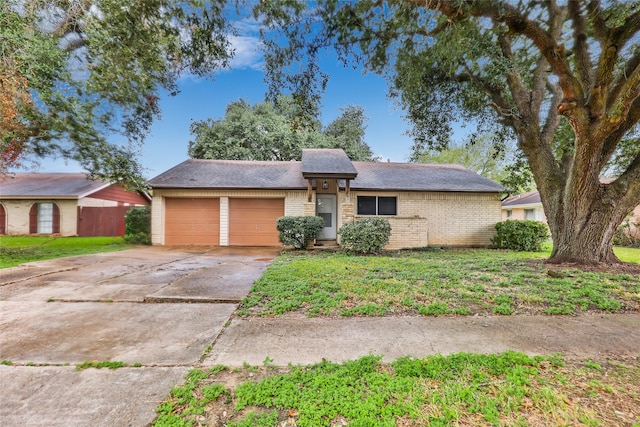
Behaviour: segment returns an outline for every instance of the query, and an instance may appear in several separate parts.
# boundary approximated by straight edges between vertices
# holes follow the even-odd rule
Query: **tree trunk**
[[[569,262],[589,265],[602,264],[615,264],[620,262],[613,252],[613,236],[618,226],[632,208],[619,201],[613,204],[607,186],[598,182],[592,186],[571,185],[567,193],[561,192],[560,197],[547,197],[544,206],[554,245],[552,253],[548,262],[553,263]]]
[[[549,219],[550,229],[556,229],[552,234],[554,244],[549,263],[558,263],[569,262],[589,265],[602,264],[614,264],[620,262],[613,252],[612,240],[613,234],[616,228],[609,223],[590,223],[582,227],[580,232],[576,232],[570,227],[556,223],[554,227],[550,227],[553,219]]]

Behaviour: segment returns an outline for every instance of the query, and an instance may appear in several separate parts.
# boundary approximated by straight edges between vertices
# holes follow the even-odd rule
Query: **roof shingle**
[[[285,162],[256,161],[209,160],[189,159],[149,181],[152,188],[190,188],[213,189],[307,189],[307,183],[302,174],[303,164],[297,161]],[[501,192],[502,186],[459,165],[353,162],[353,167],[358,176],[351,182],[351,188],[358,190],[432,191],[491,192]]]
[[[300,162],[251,161],[213,160],[189,159],[149,181],[149,185],[153,188],[178,188],[229,189],[307,189],[307,184],[302,175]]]
[[[0,198],[81,198],[109,186],[110,184],[100,181],[89,180],[84,173],[17,173],[0,176]]]

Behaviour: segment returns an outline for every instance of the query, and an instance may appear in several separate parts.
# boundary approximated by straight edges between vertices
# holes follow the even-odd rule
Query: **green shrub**
[[[279,241],[286,246],[291,246],[297,249],[301,249],[306,248],[307,244],[316,238],[324,226],[324,222],[322,218],[317,216],[285,216],[277,219],[276,227],[279,232]]]
[[[125,217],[125,233],[124,238],[125,242],[133,244],[151,244],[151,207],[149,206],[132,207],[127,213]]]
[[[542,245],[550,236],[547,224],[536,221],[528,220],[505,220],[507,221],[497,223],[495,227],[497,232],[492,241],[497,248],[514,250],[519,251],[542,251]]]
[[[391,227],[388,220],[381,218],[365,218],[345,224],[339,229],[338,233],[341,238],[340,242],[343,247],[358,253],[378,253],[388,244],[391,233]]]
[[[624,221],[619,225],[613,237],[613,244],[617,246],[635,247],[640,248],[640,224],[633,224],[631,215],[628,215]]]

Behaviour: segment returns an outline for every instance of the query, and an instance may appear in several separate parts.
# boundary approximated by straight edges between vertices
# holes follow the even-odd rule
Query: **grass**
[[[339,364],[324,361],[314,365],[281,367],[263,366],[230,370],[220,365],[207,371],[193,370],[187,375],[184,386],[174,388],[169,398],[158,407],[154,426],[268,426],[287,425],[319,427],[348,425],[353,426],[501,426],[639,425],[640,421],[640,363],[634,359],[631,364],[612,361],[565,362],[560,355],[530,357],[518,352],[507,352],[496,355],[484,355],[460,353],[447,356],[435,355],[422,359],[400,358],[391,363],[381,363],[381,357],[372,355]]]
[[[120,361],[106,361],[86,361],[76,365],[76,370],[83,370],[87,369],[92,368],[98,369],[107,368],[112,370],[127,367],[130,365]],[[136,367],[140,367],[141,365],[136,363],[132,366]]]
[[[621,261],[640,264],[640,248],[620,247],[614,247],[614,252]]]
[[[340,252],[311,254],[288,252],[281,254],[256,283],[243,302],[238,312],[239,316],[276,316],[292,312],[304,313],[307,317],[324,316],[379,316],[405,314],[416,315],[463,315],[486,314],[508,315],[527,314],[574,314],[587,311],[604,312],[640,312],[640,277],[634,275],[572,270],[557,272],[551,276],[542,261],[548,253],[523,253],[493,250],[394,251],[382,256],[356,256]],[[629,250],[623,252],[628,259],[638,254],[640,250]]]
[[[60,237],[38,236],[0,236],[0,268],[14,267],[23,263],[72,256],[123,250],[129,248],[124,242],[123,237]]]

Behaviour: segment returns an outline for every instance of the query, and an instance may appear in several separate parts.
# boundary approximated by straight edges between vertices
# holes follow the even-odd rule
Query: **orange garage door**
[[[277,246],[281,245],[278,238],[278,232],[276,228],[276,219],[284,215],[284,199],[253,199],[231,198],[229,201],[229,243],[233,246]]]
[[[219,245],[220,219],[220,206],[219,199],[215,198],[202,199],[196,198],[165,198],[165,245]]]

